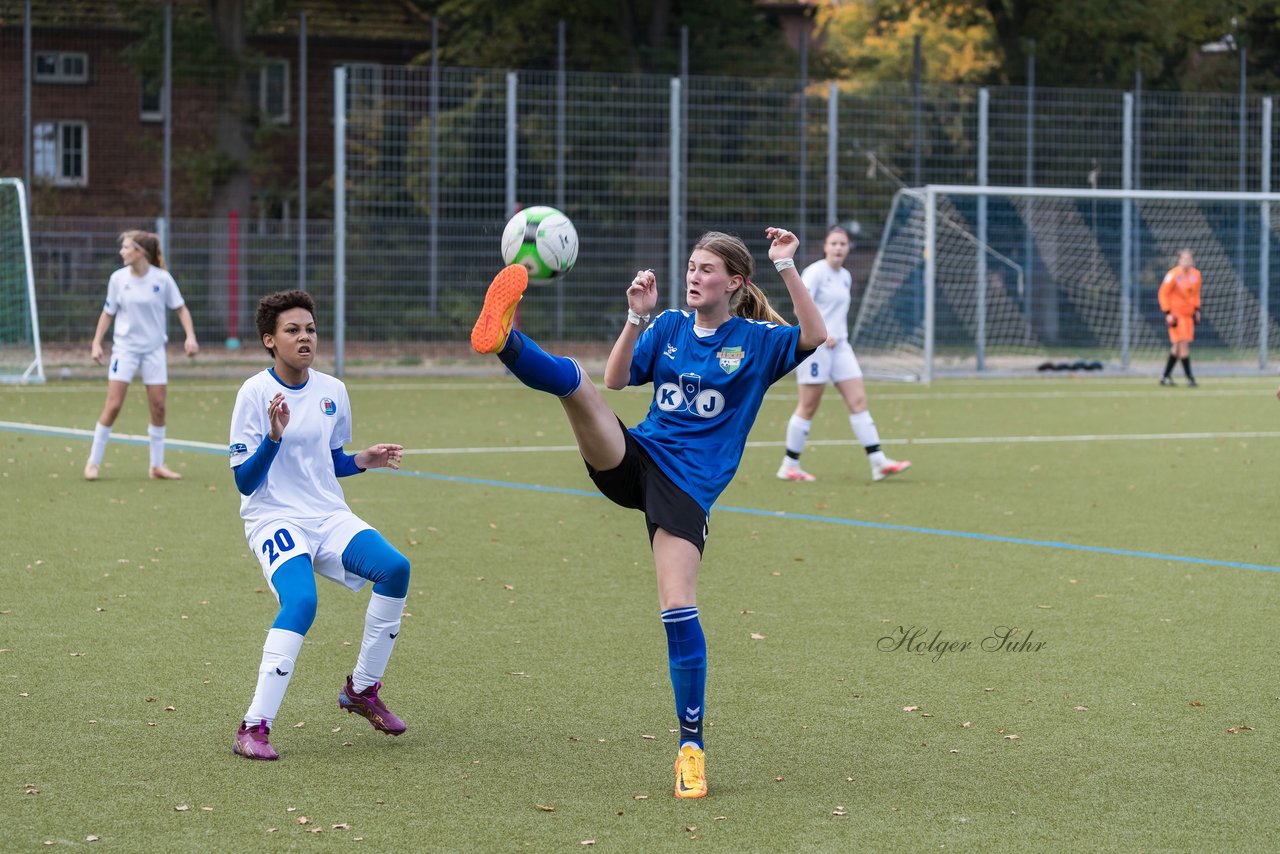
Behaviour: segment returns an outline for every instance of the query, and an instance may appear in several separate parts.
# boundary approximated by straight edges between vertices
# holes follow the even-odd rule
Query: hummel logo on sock
[[[389,633],[389,637],[390,639],[394,639],[398,636],[398,632],[394,633]]]
[[[280,670],[279,667],[275,669],[276,675],[283,677],[283,676],[287,676],[289,672]]]

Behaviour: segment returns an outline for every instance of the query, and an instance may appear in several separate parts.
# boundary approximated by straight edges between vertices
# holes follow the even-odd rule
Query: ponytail
[[[733,299],[730,306],[730,312],[734,315],[748,319],[766,321],[780,325],[789,325],[785,319],[771,306],[767,296],[762,289],[748,278]]]

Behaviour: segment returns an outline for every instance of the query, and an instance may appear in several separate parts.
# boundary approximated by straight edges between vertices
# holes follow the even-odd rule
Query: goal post
[[[893,200],[850,339],[869,375],[929,382],[937,374],[1008,375],[1048,369],[1111,369],[1142,374],[1162,366],[1169,342],[1157,299],[1159,284],[1182,248],[1192,249],[1202,276],[1202,322],[1196,329],[1195,357],[1226,373],[1266,369],[1270,342],[1279,341],[1280,330],[1270,312],[1271,244],[1276,226],[1271,211],[1280,194],[1263,192],[1189,192],[1142,190],[1091,190],[961,185],[933,185],[900,191]]]
[[[24,183],[18,178],[0,178],[0,383],[43,383],[45,379],[39,331],[27,201]]]

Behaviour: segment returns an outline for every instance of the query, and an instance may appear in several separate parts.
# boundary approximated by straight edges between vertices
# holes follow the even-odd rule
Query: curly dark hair
[[[256,310],[255,321],[261,342],[263,335],[275,335],[279,314],[294,308],[302,308],[308,311],[314,320],[316,310],[314,300],[310,294],[304,291],[293,289],[273,293],[261,299]],[[264,344],[264,349],[274,357],[274,350]]]

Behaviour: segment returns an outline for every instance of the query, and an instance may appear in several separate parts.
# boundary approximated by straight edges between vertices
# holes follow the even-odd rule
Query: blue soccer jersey
[[[737,471],[746,440],[768,387],[792,370],[810,351],[798,352],[800,328],[732,317],[708,337],[699,337],[694,330],[694,313],[670,309],[660,314],[638,339],[632,358],[629,385],[654,384],[654,398],[647,417],[630,432],[672,480],[707,512]]]

